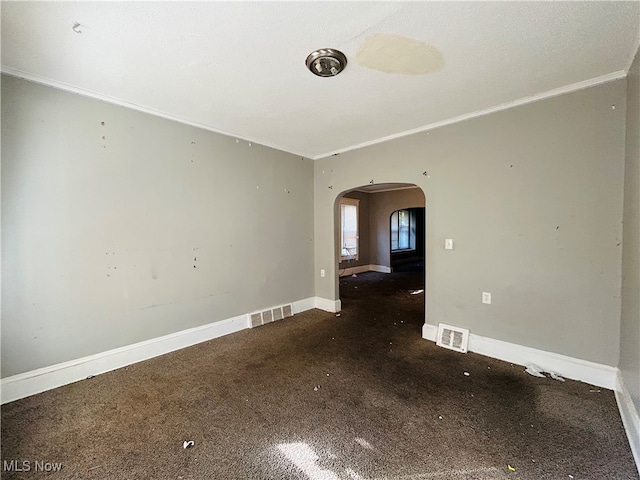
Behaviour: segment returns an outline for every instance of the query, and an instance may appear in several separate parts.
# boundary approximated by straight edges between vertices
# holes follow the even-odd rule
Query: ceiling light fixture
[[[334,49],[327,48],[314,51],[306,58],[306,66],[315,75],[323,77],[330,77],[338,75],[346,66],[347,62],[346,56],[341,52]]]

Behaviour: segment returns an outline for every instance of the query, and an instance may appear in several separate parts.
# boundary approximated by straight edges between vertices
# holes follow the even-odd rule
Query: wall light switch
[[[453,248],[453,239],[445,239],[445,249],[448,250],[452,250]]]
[[[320,275],[321,277],[325,277],[325,269],[321,269],[320,271]]]
[[[491,293],[489,292],[483,292],[482,295],[482,303],[485,304],[491,304]]]

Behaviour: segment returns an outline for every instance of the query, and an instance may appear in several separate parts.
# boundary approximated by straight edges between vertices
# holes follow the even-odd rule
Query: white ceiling
[[[638,43],[640,19],[640,2],[597,2],[231,2],[143,2],[2,2],[2,68],[3,72],[100,98],[311,158],[317,158],[571,90],[624,76]],[[422,74],[385,73],[359,64],[355,53],[376,34],[396,34],[427,44],[444,60],[441,68]],[[307,71],[303,61],[312,50],[329,47],[341,49],[349,60],[346,70],[335,78],[320,78]],[[78,34],[71,27],[79,22]]]

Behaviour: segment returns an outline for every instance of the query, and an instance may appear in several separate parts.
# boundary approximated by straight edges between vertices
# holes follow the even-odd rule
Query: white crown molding
[[[616,380],[617,368],[567,356],[473,334],[469,334],[469,351],[522,366],[534,364],[546,372],[554,372],[564,377],[612,390],[616,388]],[[435,341],[437,334],[437,326],[425,324],[423,328],[423,338],[428,340]]]
[[[0,67],[1,73],[18,78],[24,79],[42,85],[55,88],[82,96],[131,109],[176,122],[212,132],[228,137],[266,147],[276,150],[307,158],[311,158],[310,156],[303,153],[287,150],[262,140],[240,136],[197,122],[190,121],[172,114],[164,112],[140,105],[114,97],[74,86],[61,82],[18,70],[4,65]]]
[[[617,80],[626,76],[631,63],[629,62],[627,69],[615,72],[565,86],[488,108],[419,127],[376,139],[329,152],[313,156],[304,153],[285,149],[264,141],[236,135],[204,124],[187,120],[177,116],[113,97],[77,87],[64,83],[2,65],[0,71],[5,74],[55,88],[120,106],[181,123],[247,142],[254,143],[270,148],[314,160],[321,159],[378,144],[445,126],[523,105]]]
[[[561,87],[555,89],[518,99],[492,107],[444,120],[376,139],[311,157],[312,160],[317,160],[386,142],[419,133],[483,116],[520,106],[580,90],[605,83],[617,80],[625,77],[627,72],[623,70],[597,77]]]
[[[630,55],[630,57],[627,61],[625,70],[625,74],[628,74],[630,70],[636,55],[640,49],[640,32],[638,32],[638,35],[634,43],[634,46]]]

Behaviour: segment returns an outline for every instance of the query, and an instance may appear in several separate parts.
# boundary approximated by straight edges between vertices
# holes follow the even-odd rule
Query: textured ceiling
[[[2,2],[2,68],[3,72],[108,100],[311,158],[318,158],[520,103],[624,76],[638,42],[640,2],[326,2],[250,2],[214,3],[158,2]],[[320,78],[307,71],[303,61],[312,50],[326,47],[339,48],[350,59],[345,71],[335,78]],[[414,44],[429,50],[431,58],[424,67],[409,68],[419,61]],[[378,43],[386,38],[403,40],[393,44],[391,53]],[[386,60],[371,55],[371,47],[392,56]]]

